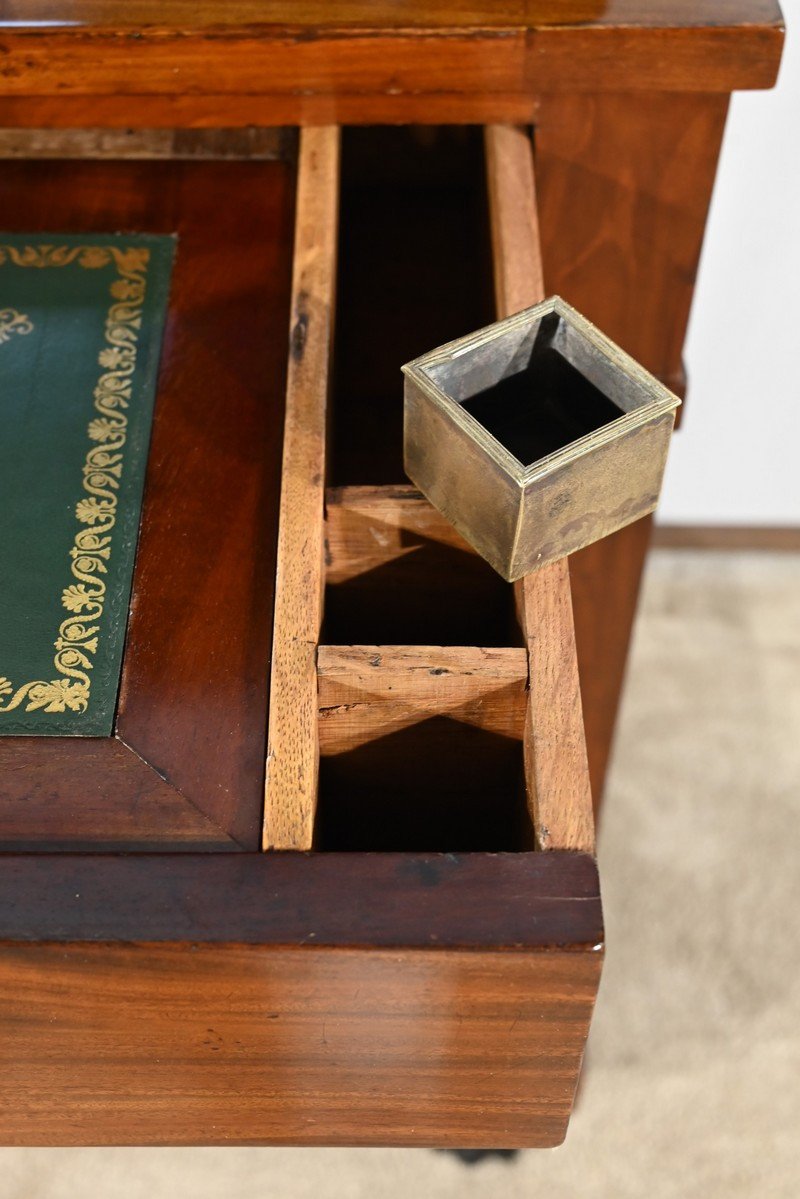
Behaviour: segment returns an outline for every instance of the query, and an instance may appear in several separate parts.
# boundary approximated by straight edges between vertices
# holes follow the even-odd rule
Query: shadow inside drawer
[[[445,717],[435,717],[335,756],[321,758],[315,848],[324,851],[444,852],[513,852],[533,849],[533,833],[525,802],[521,742]]]
[[[449,668],[430,669],[429,694],[420,681],[426,671],[416,658],[381,663],[380,647],[482,647],[488,650],[521,646],[512,590],[403,480],[403,390],[400,364],[494,317],[481,129],[454,129],[350,129],[343,140],[339,274],[331,413],[331,446],[326,503],[326,592],[321,645],[331,648],[376,647],[375,662],[352,663],[354,678],[333,674],[324,680],[333,690],[320,767],[315,847],[321,851],[448,852],[507,852],[533,849],[533,832],[526,804],[521,740],[485,725],[482,695],[444,714],[434,714],[445,698],[438,680]],[[389,672],[371,689],[370,667]],[[343,740],[331,741],[334,722]]]
[[[513,591],[484,561],[472,553],[431,541],[420,540],[405,554],[326,588],[324,629],[320,642],[330,644],[376,644],[510,646],[521,644],[513,610]]]
[[[403,385],[400,364],[494,319],[490,238],[484,177],[483,134],[479,127],[346,127],[342,143],[339,266],[332,401],[332,432],[329,482],[336,484],[390,484],[403,477]]]
[[[394,485],[403,479],[403,387],[400,365],[434,346],[490,321],[493,315],[490,239],[486,204],[482,130],[476,127],[356,127],[343,131],[340,262],[336,311],[335,362],[331,401],[331,449],[328,483],[335,487]],[[372,553],[386,531],[378,527],[363,534],[364,569],[329,573],[322,641],[331,644],[376,644],[508,646],[519,644],[510,590],[477,555],[411,533],[399,557],[377,564]]]

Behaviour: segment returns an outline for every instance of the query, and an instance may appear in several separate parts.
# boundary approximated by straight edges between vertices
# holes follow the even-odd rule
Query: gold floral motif
[[[0,344],[8,343],[13,335],[25,335],[31,333],[34,328],[33,322],[27,315],[19,313],[16,309],[9,308],[0,310]]]
[[[41,709],[51,713],[64,713],[67,709],[77,712],[84,712],[88,706],[89,690],[88,684],[63,678],[48,683],[38,682],[23,684],[12,697],[6,706],[0,708],[0,712],[12,711],[27,697],[26,711]],[[13,692],[13,688],[6,679],[0,677],[0,697]]]
[[[25,711],[42,710],[49,713],[86,712],[90,698],[92,657],[96,653],[107,588],[103,579],[111,553],[128,419],[122,410],[130,406],[150,251],[143,247],[72,247],[47,245],[19,247],[0,244],[0,265],[9,260],[16,266],[37,268],[62,267],[75,263],[85,269],[98,269],[113,263],[119,276],[110,285],[111,302],[105,320],[105,346],[97,357],[102,371],[93,392],[93,406],[97,414],[87,425],[87,436],[93,444],[87,451],[83,468],[83,494],[76,504],[75,517],[82,526],[75,535],[70,553],[73,582],[63,589],[61,603],[69,615],[61,622],[55,642],[54,666],[62,677],[49,681],[35,680],[15,688],[9,679],[0,676],[0,715],[25,704]],[[7,340],[2,337],[6,312],[0,313],[0,342]]]

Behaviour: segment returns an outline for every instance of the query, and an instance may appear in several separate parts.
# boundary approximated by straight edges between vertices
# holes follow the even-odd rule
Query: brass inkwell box
[[[405,365],[405,468],[410,479],[472,545],[507,581],[513,581],[549,562],[568,555],[651,512],[657,504],[675,413],[680,400],[562,299],[552,298],[432,351]]]

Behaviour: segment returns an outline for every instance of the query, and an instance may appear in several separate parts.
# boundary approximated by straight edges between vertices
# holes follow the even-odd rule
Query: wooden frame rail
[[[514,584],[518,616],[527,645],[529,658],[530,695],[524,740],[526,788],[538,846],[594,852],[594,825],[567,560],[544,567]],[[487,172],[497,311],[500,318],[540,302],[545,296],[531,139],[524,130],[507,126],[488,126],[485,132]]]
[[[340,134],[336,126],[302,130],[299,148],[291,319],[277,559],[274,632],[265,788],[264,848],[310,849],[317,790],[318,758],[316,657],[321,626],[324,579],[323,543],[326,412],[334,310],[338,210]]]

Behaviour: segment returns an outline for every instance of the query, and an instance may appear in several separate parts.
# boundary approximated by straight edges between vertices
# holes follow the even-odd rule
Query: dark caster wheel
[[[495,1149],[471,1149],[451,1150],[441,1150],[457,1158],[466,1165],[475,1165],[487,1159],[496,1158],[511,1160],[515,1159],[518,1154],[519,1150]]]

